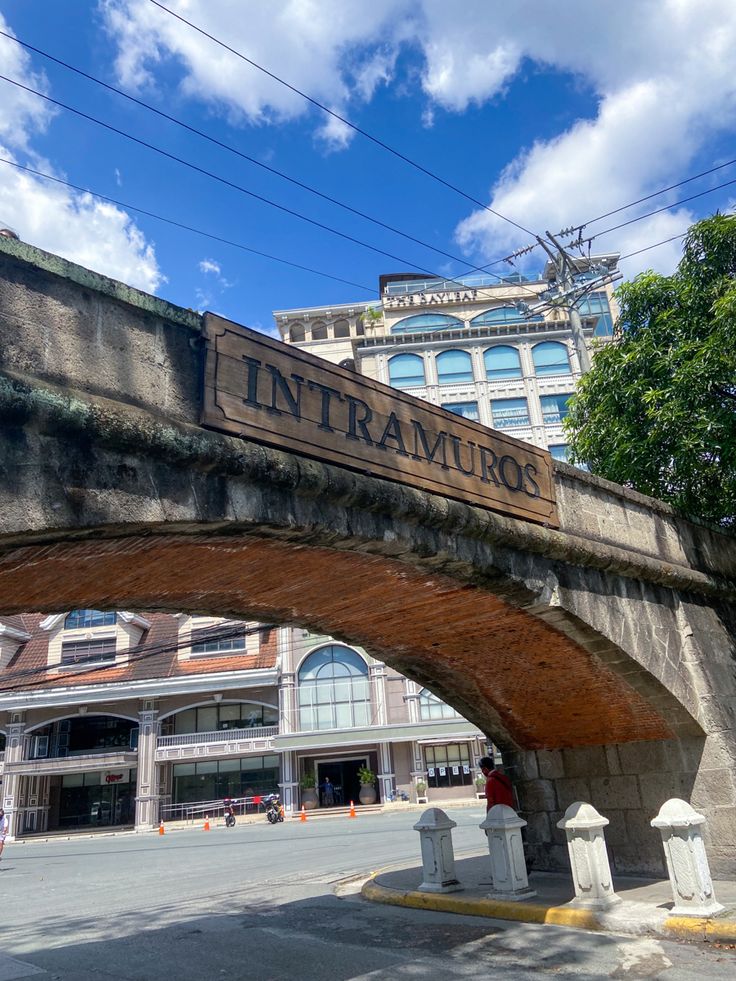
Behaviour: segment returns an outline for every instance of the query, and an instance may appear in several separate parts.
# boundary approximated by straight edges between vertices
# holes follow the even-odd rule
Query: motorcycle
[[[284,810],[280,800],[280,795],[273,794],[266,797],[263,802],[266,807],[266,816],[269,823],[274,824],[279,823],[284,821]]]

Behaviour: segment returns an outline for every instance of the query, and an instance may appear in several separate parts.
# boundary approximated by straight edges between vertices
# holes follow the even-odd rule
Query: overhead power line
[[[256,249],[164,216],[130,203],[109,196],[51,175],[9,159],[0,157],[0,163],[8,165],[22,171],[112,204],[117,206],[217,242],[281,264],[363,290],[376,295],[378,291],[374,288],[339,277]]]
[[[239,184],[198,165],[98,118],[9,77],[0,74],[0,79],[47,102],[101,127],[206,177],[292,216],[370,251],[377,253],[418,271],[429,278],[462,284],[458,281],[427,269],[409,260],[395,255],[348,234],[255,192]],[[491,264],[481,267],[470,267],[463,275],[468,275],[476,271],[487,271]],[[503,282],[505,278],[494,273],[489,274]],[[497,262],[506,261],[500,258]]]
[[[658,214],[665,212],[729,186],[736,184],[736,178],[692,195],[682,198],[671,204],[648,212],[606,229],[591,236],[591,241],[617,230]]]
[[[264,162],[164,111],[69,63],[5,31],[0,30],[0,35],[95,84],[199,137],[284,180],[356,216],[438,254],[469,268],[460,275],[467,276],[477,272],[488,272],[494,267],[537,248],[538,243],[534,242],[510,256],[503,256],[481,266],[473,266],[464,258],[439,248],[356,208]],[[461,284],[451,277],[443,277],[446,282]]]
[[[0,29],[0,35],[77,75],[158,116],[210,143],[235,155],[251,164],[268,172],[356,216],[462,265],[469,266],[467,260],[441,249],[354,207],[242,151],[236,147],[213,136],[164,111],[45,51]],[[486,267],[478,267],[478,271],[483,271]]]
[[[435,275],[423,267],[352,236],[284,205],[280,204],[241,185],[138,137],[118,128],[100,119],[6,76],[0,74],[0,80],[5,81],[58,107],[66,110],[101,127],[206,177],[289,215],[339,237],[354,244],[416,269],[426,275]]]
[[[725,168],[736,164],[736,158],[725,162],[660,189],[589,220],[581,226],[574,226],[573,231],[579,227],[585,228],[589,225],[608,217],[612,216],[660,195],[719,171]]]
[[[215,36],[156,0],[149,0],[152,4],[275,81],[301,97],[317,108],[336,119],[341,123],[407,164],[491,214],[533,237],[534,233],[524,226],[487,205],[406,155],[325,105]]]

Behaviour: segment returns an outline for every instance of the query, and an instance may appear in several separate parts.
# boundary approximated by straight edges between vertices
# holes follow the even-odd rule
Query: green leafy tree
[[[582,378],[571,401],[566,425],[571,461],[585,463],[592,472],[671,503],[680,513],[736,528],[736,217],[717,214],[692,226],[686,238],[682,260],[672,277],[648,271],[621,286],[617,293],[621,311],[612,342],[595,350],[591,372]]]

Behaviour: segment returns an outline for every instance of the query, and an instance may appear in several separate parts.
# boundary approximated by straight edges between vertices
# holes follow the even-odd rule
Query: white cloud
[[[585,221],[686,174],[698,154],[736,123],[736,24],[732,0],[620,0],[615,10],[584,0],[553,4],[543,0],[465,0],[461,10],[444,0],[284,0],[266,5],[259,0],[170,0],[173,9],[343,115],[394,80],[398,52],[403,48],[420,52],[421,70],[401,80],[402,86],[421,86],[424,125],[438,125],[441,111],[458,113],[492,99],[500,101],[524,66],[564,73],[594,97],[597,109],[555,136],[523,149],[508,147],[510,164],[500,176],[489,173],[489,205],[536,232]],[[144,0],[100,0],[109,30],[118,42],[117,73],[126,86],[154,85],[154,71],[164,59],[179,66],[181,91],[227,115],[233,123],[279,124],[314,111],[301,98]],[[470,214],[457,228],[458,241],[472,254],[490,258],[527,244],[528,236],[481,209]],[[682,230],[693,214],[683,211],[647,219],[600,240],[600,248],[630,251]],[[315,117],[315,132],[330,150],[346,148],[354,134],[332,117]],[[664,269],[680,251],[678,243],[644,256]],[[557,106],[541,102],[535,111],[554,114]],[[483,135],[504,145],[502,130]]]
[[[149,292],[154,292],[164,280],[156,259],[154,249],[130,216],[120,208],[20,171],[6,164],[0,164],[0,222],[12,228],[22,240]],[[53,114],[41,100],[4,82],[0,102],[0,156],[57,176],[51,164],[40,159],[33,151],[32,137],[52,124]],[[34,72],[29,57],[21,47],[6,38],[0,36],[0,61],[3,65],[3,73],[36,89],[48,92],[49,86],[43,74]],[[11,30],[0,14],[0,28],[10,34]]]
[[[392,21],[397,12],[410,7],[409,0],[284,0],[277,3],[264,3],[260,0],[169,0],[171,8],[189,20],[321,102],[342,111],[351,97],[369,99],[378,85],[391,79],[396,51]],[[166,58],[174,58],[182,68],[181,88],[184,93],[226,113],[232,122],[267,123],[295,119],[310,110],[304,99],[145,0],[99,0],[108,28],[118,45],[117,74],[124,86],[137,89],[155,84],[154,69]],[[348,137],[336,120],[328,120],[317,132],[331,148],[346,144]]]
[[[199,262],[199,268],[202,273],[207,274],[211,273],[219,276],[221,272],[221,268],[218,262],[208,258],[205,258]]]

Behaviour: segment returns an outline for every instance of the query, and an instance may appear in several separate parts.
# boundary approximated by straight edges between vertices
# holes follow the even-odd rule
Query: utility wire
[[[350,281],[298,263],[254,249],[245,245],[166,217],[121,200],[111,197],[32,168],[20,164],[12,160],[0,157],[0,162],[27,173],[69,188],[123,208],[146,216],[153,219],[263,258],[287,265],[294,268],[372,293],[377,295],[378,291],[374,288]]]
[[[596,233],[591,237],[591,241],[598,238],[647,218],[675,208],[681,205],[702,197],[729,186],[736,184],[736,179],[719,184],[700,192],[681,199],[669,205],[643,214]]]
[[[736,164],[736,158],[730,160],[702,172],[660,189],[631,202],[589,220],[581,226],[574,226],[575,228],[584,227],[593,223],[614,215],[660,195],[723,169],[729,166]]]
[[[200,174],[239,192],[352,243],[415,269],[428,276],[436,275],[410,261],[371,245],[363,241],[261,195],[172,153],[116,127],[111,124],[60,101],[6,76],[0,74],[0,80],[5,81],[58,107],[66,110],[103,128]]]
[[[226,150],[255,165],[357,216],[462,265],[469,267],[461,276],[466,276],[476,272],[486,272],[495,266],[511,260],[513,256],[502,257],[484,265],[471,267],[465,258],[449,253],[391,225],[361,211],[273,167],[206,133],[142,100],[135,97],[95,76],[7,32],[0,30],[0,35],[74,73],[139,106],[221,148]],[[466,285],[446,276],[443,281],[459,285]],[[528,252],[538,247],[536,241],[527,248]],[[499,279],[505,282],[505,277],[494,277]]]
[[[70,678],[86,675],[106,670],[124,670],[129,666],[154,657],[191,647],[192,639],[191,635],[187,638],[168,644],[158,644],[154,645],[140,644],[127,650],[127,664],[117,664],[113,662],[92,663],[87,665],[82,661],[74,665],[79,671],[70,673]],[[205,641],[224,640],[272,630],[277,627],[273,624],[260,624],[256,627],[246,628],[242,626],[230,625],[233,621],[222,624],[217,624],[197,637],[197,641]],[[4,686],[6,681],[46,674],[50,671],[58,669],[59,665],[45,665],[5,675],[2,679],[3,685],[0,692],[16,691],[48,684],[48,677],[8,687]],[[222,652],[223,656],[230,656],[232,652]]]
[[[247,154],[230,144],[222,141],[213,136],[102,80],[5,31],[0,30],[0,35],[74,73],[160,117],[268,172],[352,214],[462,265],[469,265],[466,259],[447,252],[364,212],[302,181]],[[477,267],[481,271],[485,267]]]
[[[159,147],[114,126],[94,116],[51,97],[20,82],[0,74],[0,79],[9,83],[54,105],[104,128],[162,156],[259,201],[350,242],[412,268],[431,279],[460,283],[379,248],[276,202]],[[476,271],[482,271],[489,267],[472,267],[462,275],[468,275]],[[489,274],[505,283],[505,278],[494,273]],[[525,289],[536,297],[532,290]],[[506,261],[500,258],[497,262]]]
[[[239,51],[156,0],[149,0],[152,4],[280,84],[362,136],[422,173],[476,205],[531,236],[535,237],[532,231],[480,201],[459,188],[364,129],[354,124],[338,113],[254,61]]]

